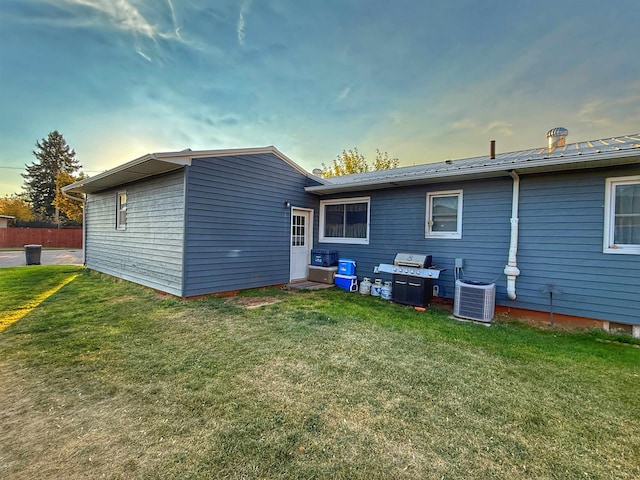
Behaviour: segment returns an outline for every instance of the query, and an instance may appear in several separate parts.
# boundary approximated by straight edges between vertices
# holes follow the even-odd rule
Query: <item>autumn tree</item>
[[[396,158],[390,158],[387,152],[382,152],[378,149],[376,149],[376,157],[374,161],[373,169],[374,171],[391,169],[399,167],[399,160]]]
[[[18,221],[25,221],[25,222],[34,220],[34,215],[31,206],[22,195],[15,194],[1,198],[0,199],[0,214],[3,215],[13,216]]]
[[[44,220],[58,220],[58,210],[53,203],[56,195],[56,177],[60,171],[72,175],[82,167],[75,157],[75,151],[71,149],[62,135],[57,131],[50,132],[47,138],[36,142],[37,149],[32,152],[37,160],[30,165],[26,165],[26,173],[21,174],[25,180],[23,188],[34,212]]]
[[[74,176],[68,173],[60,171],[56,177],[56,193],[53,204],[67,219],[77,223],[82,223],[83,219],[83,199],[82,197],[67,193],[66,195],[62,193],[61,189],[66,186],[85,178],[85,174],[81,172],[78,176]],[[73,197],[77,199],[75,200],[68,197]]]
[[[359,152],[357,148],[347,150],[343,150],[341,154],[336,157],[331,165],[322,164],[322,177],[327,178],[358,173],[388,169],[397,167],[399,163],[398,158],[390,158],[387,152],[382,153],[376,148],[377,155],[373,165],[370,166],[363,155]]]

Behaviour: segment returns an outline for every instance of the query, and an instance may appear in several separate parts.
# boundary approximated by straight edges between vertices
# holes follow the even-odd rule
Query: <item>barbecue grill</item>
[[[432,268],[432,256],[428,255],[405,253],[399,253],[395,256],[393,264],[381,264],[377,267],[379,272],[391,273],[393,277],[392,300],[397,303],[424,307],[430,303],[432,296],[432,279],[438,279],[441,271],[439,268]]]

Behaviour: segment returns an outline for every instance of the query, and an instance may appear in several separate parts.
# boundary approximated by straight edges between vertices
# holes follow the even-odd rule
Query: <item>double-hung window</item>
[[[126,191],[122,191],[117,193],[116,202],[117,202],[116,209],[116,230],[125,230],[127,222],[127,196]]]
[[[462,239],[462,190],[454,190],[450,191],[432,192],[427,193],[427,204],[425,234],[425,238],[435,238],[458,239]]]
[[[640,176],[606,178],[605,192],[604,232],[603,253],[631,254],[640,254]]]
[[[319,241],[324,242],[362,244],[369,244],[370,197],[358,197],[360,198],[325,200],[320,202],[320,232]]]

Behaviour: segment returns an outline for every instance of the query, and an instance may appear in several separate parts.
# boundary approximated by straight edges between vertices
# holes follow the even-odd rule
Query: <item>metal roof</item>
[[[538,173],[640,163],[640,133],[629,135],[574,143],[549,150],[547,147],[497,154],[493,160],[488,155],[458,160],[449,160],[441,162],[327,178],[324,185],[307,187],[306,190],[319,195],[367,189],[378,189],[398,186],[506,176],[512,171],[519,173]]]
[[[153,176],[162,174],[177,170],[191,164],[192,159],[197,158],[223,157],[245,155],[273,154],[278,157],[303,174],[320,182],[323,181],[302,168],[273,146],[255,148],[193,151],[189,149],[176,152],[164,152],[148,154],[91,177],[86,178],[62,188],[63,193],[92,193],[116,187]]]

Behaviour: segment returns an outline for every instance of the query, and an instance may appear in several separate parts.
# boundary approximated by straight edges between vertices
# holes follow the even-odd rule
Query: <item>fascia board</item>
[[[96,175],[76,182],[62,188],[62,192],[90,193],[103,190],[134,181],[175,170],[190,164],[191,159],[186,157],[183,152],[182,156],[159,158],[157,154],[149,154],[118,166]],[[145,171],[138,170],[148,165],[150,168]]]

